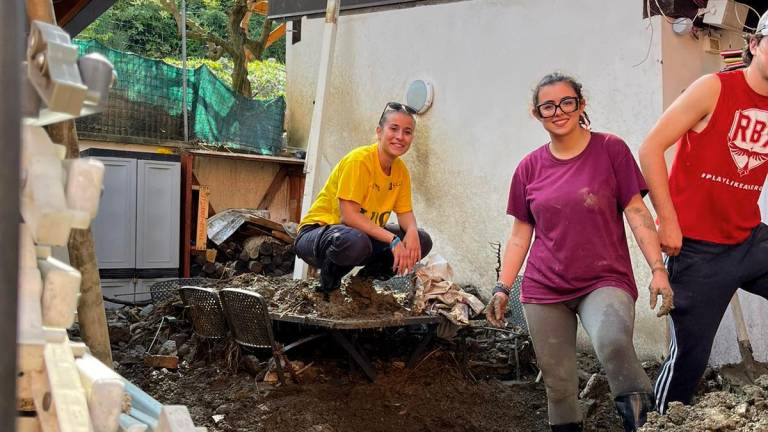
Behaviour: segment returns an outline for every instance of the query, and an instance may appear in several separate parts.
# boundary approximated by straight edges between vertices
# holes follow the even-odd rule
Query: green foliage
[[[266,60],[264,61],[254,61],[249,63],[248,68],[248,75],[252,88],[253,98],[258,99],[270,99],[285,95],[286,73],[284,65],[273,60]],[[196,68],[203,65],[207,66],[216,77],[232,88],[232,76],[233,64],[231,60],[227,58],[223,58],[216,61],[204,58],[191,58],[187,60],[187,68]],[[181,61],[174,58],[165,58],[164,61],[177,67],[181,67]]]
[[[169,14],[154,0],[117,0],[114,5],[76,37],[83,39],[96,40],[109,47],[121,51],[132,52],[145,57],[154,58],[179,58],[181,53],[181,36],[174,18]],[[234,0],[187,0],[187,17],[212,33],[226,40],[228,39],[228,14]],[[263,59],[273,58],[281,63],[285,63],[285,38],[269,47],[264,54]],[[203,42],[188,38],[187,47],[187,57],[206,57],[206,47]],[[263,16],[253,15],[250,22],[249,33],[252,38],[258,36],[264,20]]]

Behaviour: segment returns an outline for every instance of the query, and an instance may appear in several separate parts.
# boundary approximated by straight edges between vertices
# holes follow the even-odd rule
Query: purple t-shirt
[[[557,159],[546,144],[526,156],[516,169],[511,184],[507,213],[534,226],[535,236],[529,255],[520,296],[523,303],[558,303],[581,297],[598,288],[612,286],[626,290],[636,301],[637,292],[628,249],[623,220],[623,209],[636,194],[645,195],[648,190],[643,177],[628,147],[622,139],[610,134],[593,132],[586,148],[576,157],[566,160]]]

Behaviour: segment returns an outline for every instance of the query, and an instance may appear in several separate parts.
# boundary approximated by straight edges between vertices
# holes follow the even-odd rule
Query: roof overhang
[[[116,0],[53,0],[56,17],[58,25],[68,32],[72,37],[76,36],[91,23],[95,20],[114,4]]]
[[[327,0],[270,0],[269,18],[276,19],[293,19],[308,15],[313,15],[324,14],[326,10]],[[340,11],[359,9],[400,4],[405,3],[414,3],[423,2],[423,0],[340,0]]]

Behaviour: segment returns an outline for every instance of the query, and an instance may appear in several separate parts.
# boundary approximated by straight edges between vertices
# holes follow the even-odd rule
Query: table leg
[[[374,382],[376,378],[376,373],[371,363],[362,354],[349,340],[342,332],[333,329],[330,333],[334,340],[343,348],[344,348],[353,359],[361,368],[367,377],[372,382]]]

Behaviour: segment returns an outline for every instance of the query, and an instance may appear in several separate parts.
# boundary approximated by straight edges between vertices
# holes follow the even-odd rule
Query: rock
[[[113,322],[108,325],[109,331],[110,342],[113,344],[120,344],[121,342],[126,343],[130,341],[131,337],[130,329],[128,324],[124,322]]]
[[[607,378],[605,375],[597,374],[592,374],[586,384],[579,396],[582,399],[599,399],[609,393],[609,386]]]
[[[154,310],[154,305],[152,304],[148,304],[142,308],[139,314],[142,317],[148,317]]]
[[[742,417],[746,418],[749,406],[749,404],[745,402],[736,406],[734,410],[735,414],[736,414]]]
[[[179,347],[177,351],[178,352],[177,354],[179,357],[186,358],[187,355],[190,354],[191,350],[189,344],[184,344]]]
[[[166,340],[161,346],[159,352],[160,355],[176,355],[177,353],[177,349],[176,342],[172,340]]]
[[[681,425],[688,419],[689,415],[688,408],[680,402],[675,401],[670,403],[669,402],[666,417],[673,423],[677,425]]]

